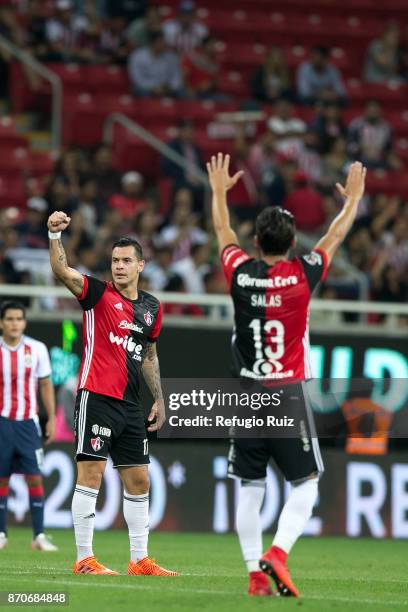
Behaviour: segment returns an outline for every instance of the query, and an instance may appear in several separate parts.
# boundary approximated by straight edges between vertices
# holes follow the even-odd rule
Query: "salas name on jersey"
[[[252,258],[236,245],[230,245],[222,252],[222,264],[230,287],[230,291],[234,304],[235,320],[232,344],[234,370],[237,375],[254,379],[295,380],[303,380],[311,376],[309,352],[309,335],[308,324],[311,293],[320,280],[324,279],[327,271],[327,256],[323,251],[315,250],[306,255],[289,260],[278,261],[275,265],[269,266],[265,261]]]
[[[130,300],[121,295],[111,282],[103,282],[90,276],[84,276],[84,291],[78,299],[84,311],[83,344],[84,348],[80,371],[78,388],[134,403],[139,403],[140,370],[148,342],[155,342],[160,334],[162,318],[162,310],[160,302],[153,296],[139,289],[137,300]]]

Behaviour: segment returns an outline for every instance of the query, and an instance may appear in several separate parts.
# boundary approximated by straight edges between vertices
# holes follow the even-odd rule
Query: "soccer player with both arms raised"
[[[291,213],[278,207],[265,208],[256,218],[255,237],[260,259],[255,259],[240,249],[236,233],[231,229],[226,194],[238,181],[242,172],[229,177],[229,156],[217,155],[207,165],[213,195],[212,208],[213,221],[223,265],[234,304],[235,322],[232,349],[235,374],[241,378],[256,380],[267,386],[276,383],[295,408],[303,427],[291,437],[231,440],[228,474],[240,480],[240,488],[236,524],[242,552],[249,574],[249,595],[273,596],[267,576],[272,576],[280,595],[297,597],[299,593],[291,578],[286,563],[289,552],[306,527],[318,495],[318,480],[324,469],[311,410],[303,382],[310,378],[308,318],[311,293],[318,283],[324,279],[331,260],[353,224],[364,189],[366,170],[359,161],[351,165],[345,187],[338,184],[337,189],[346,200],[343,208],[313,251],[300,257],[290,258],[289,251],[295,244],[295,221]],[[260,512],[264,497],[267,465],[271,457],[292,487],[279,518],[277,532],[270,548],[262,555],[262,534]]]
[[[138,288],[139,275],[144,267],[143,253],[139,242],[129,238],[122,238],[113,245],[111,262],[112,282],[103,282],[90,276],[85,276],[69,267],[61,239],[61,232],[69,226],[70,218],[65,213],[56,211],[49,217],[50,259],[54,274],[77,298],[83,310],[83,339],[84,345],[75,410],[76,459],[78,476],[72,503],[72,513],[77,551],[74,573],[118,575],[95,559],[92,547],[96,502],[108,456],[119,473],[124,486],[123,513],[129,529],[131,559],[128,566],[128,575],[177,576],[177,572],[164,569],[147,556],[147,546],[149,527],[149,511],[148,442],[144,416],[139,397],[140,378],[142,374],[155,400],[148,418],[150,432],[159,429],[165,420],[165,409],[161,387],[159,363],[155,344],[161,329],[162,309],[158,299]]]

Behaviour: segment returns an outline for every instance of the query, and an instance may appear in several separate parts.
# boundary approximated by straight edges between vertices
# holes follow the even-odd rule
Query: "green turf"
[[[408,606],[408,564],[407,543],[402,541],[379,541],[364,539],[355,540],[338,538],[301,539],[290,558],[290,566],[294,580],[301,592],[301,600],[281,598],[250,598],[246,595],[247,581],[236,537],[201,534],[166,534],[152,533],[150,541],[150,554],[166,567],[179,570],[183,575],[177,578],[72,576],[71,570],[73,559],[73,537],[71,531],[57,531],[53,533],[54,541],[60,548],[59,553],[39,553],[30,550],[30,533],[27,529],[17,528],[10,530],[8,547],[0,553],[0,591],[68,591],[70,598],[69,608],[58,608],[84,612],[112,610],[131,610],[136,612],[207,611],[232,611],[263,610],[270,607],[277,611],[286,610],[317,611],[359,611],[372,610],[383,611],[402,610]],[[95,551],[100,560],[113,569],[125,574],[128,554],[127,534],[123,531],[96,533],[94,545]],[[35,609],[58,609],[53,607],[39,606]]]

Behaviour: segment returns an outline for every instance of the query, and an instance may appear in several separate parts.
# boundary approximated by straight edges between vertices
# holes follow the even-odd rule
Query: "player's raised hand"
[[[165,406],[163,400],[157,400],[153,405],[150,413],[148,417],[148,421],[152,424],[146,429],[150,432],[158,431],[162,426],[166,420],[165,411]]]
[[[212,156],[210,162],[206,164],[209,177],[210,184],[213,191],[227,191],[234,187],[243,174],[241,170],[231,177],[229,174],[229,170],[230,156],[219,153],[217,156]]]
[[[360,200],[364,193],[366,173],[366,168],[359,162],[355,162],[350,165],[345,187],[338,183],[337,182],[336,187],[341,196],[345,198],[351,198],[354,200]]]
[[[64,231],[68,226],[70,224],[71,218],[61,211],[54,211],[49,217],[47,223],[48,230],[51,232],[57,232]]]

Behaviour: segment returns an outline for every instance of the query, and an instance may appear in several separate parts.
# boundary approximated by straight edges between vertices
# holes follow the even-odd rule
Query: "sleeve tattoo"
[[[161,386],[159,362],[155,343],[148,343],[146,352],[142,367],[143,376],[155,400],[159,400],[163,399],[163,395]]]

